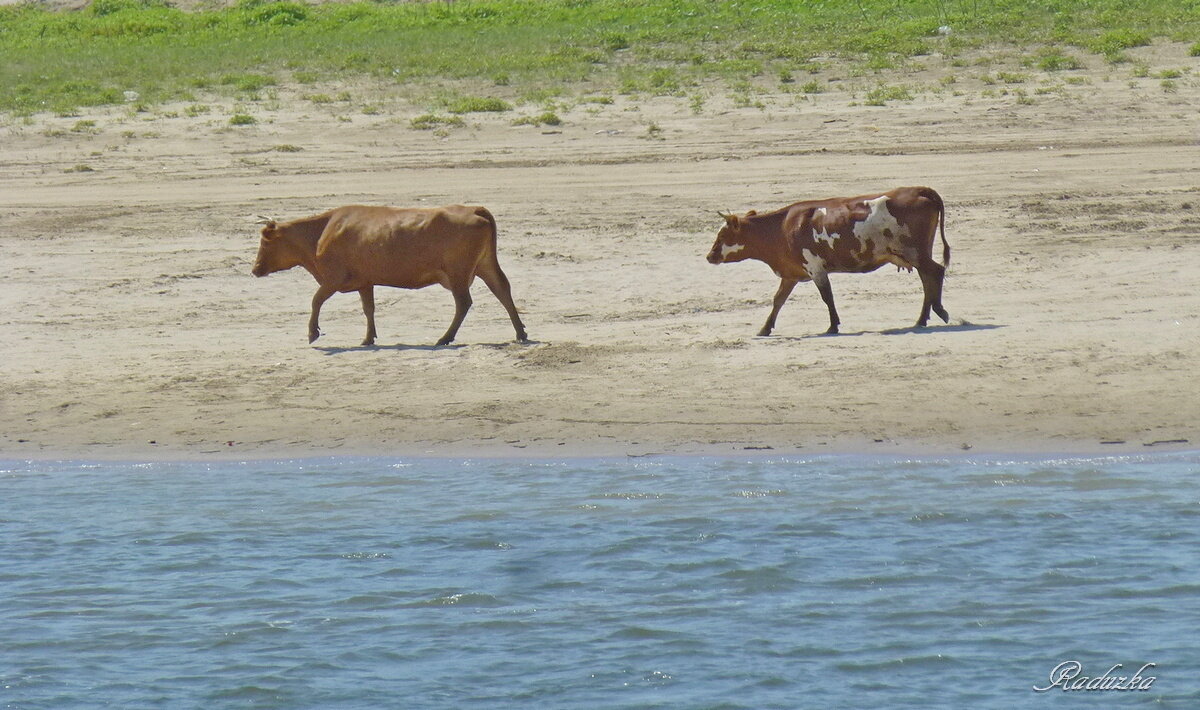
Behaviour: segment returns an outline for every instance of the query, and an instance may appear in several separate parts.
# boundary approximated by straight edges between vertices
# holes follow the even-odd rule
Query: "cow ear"
[[[751,210],[746,213],[745,217],[750,217],[755,215],[758,213],[754,210]]]
[[[724,214],[723,216],[725,219],[728,226],[733,229],[737,229],[739,218],[734,214]]]

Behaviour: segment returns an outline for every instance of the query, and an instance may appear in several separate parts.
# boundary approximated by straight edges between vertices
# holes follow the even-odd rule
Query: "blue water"
[[[1153,457],[1007,461],[979,458],[910,460],[845,457],[724,459],[688,458],[544,461],[351,459],[205,464],[0,463],[0,705],[7,708],[746,708],[1200,708],[1200,454]],[[1098,676],[1119,662],[1127,674],[1152,662],[1153,687],[1141,692],[1033,692],[1067,659]]]

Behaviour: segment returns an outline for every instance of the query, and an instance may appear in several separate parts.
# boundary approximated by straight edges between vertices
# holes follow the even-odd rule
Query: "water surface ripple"
[[[1074,459],[679,458],[563,461],[342,459],[267,462],[151,464],[0,462],[0,700],[5,708],[580,708],[833,708],[1200,707],[1200,455]],[[1153,689],[1142,692],[1036,692],[1059,662],[1077,659],[1091,676],[1123,663],[1125,673],[1155,662]]]

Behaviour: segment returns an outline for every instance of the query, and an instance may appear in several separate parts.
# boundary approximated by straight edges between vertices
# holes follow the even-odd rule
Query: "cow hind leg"
[[[827,274],[823,273],[813,274],[813,280],[817,287],[822,298],[828,309],[830,320],[830,325],[826,333],[829,334],[837,334],[839,331],[840,320],[837,313],[830,282]]]
[[[336,292],[335,288],[323,285],[321,285],[314,296],[312,302],[312,308],[308,328],[308,333],[309,343],[313,342],[320,337],[319,320],[319,316],[322,305],[327,300]]]
[[[444,335],[435,345],[442,346],[453,342],[464,319],[473,302],[468,284],[451,288],[455,303],[455,314],[452,323]]]
[[[375,316],[375,306],[372,285],[358,291],[362,302],[363,311],[367,322],[367,332],[362,345],[367,346],[374,345],[377,335],[374,314]]]
[[[528,342],[527,333],[519,315],[511,294],[511,286],[506,276],[497,263],[481,265],[477,275],[482,279],[506,310],[509,316],[516,333],[517,342]]]
[[[949,316],[941,301],[945,272],[944,266],[936,262],[931,257],[922,261],[917,268],[922,281],[924,296],[922,308],[916,327],[923,327],[927,324],[931,308],[944,322],[949,322]]]
[[[757,334],[760,336],[769,336],[775,327],[776,321],[778,314],[794,288],[798,281],[790,279],[783,278],[779,287],[774,297],[772,309],[769,316],[764,325]]]

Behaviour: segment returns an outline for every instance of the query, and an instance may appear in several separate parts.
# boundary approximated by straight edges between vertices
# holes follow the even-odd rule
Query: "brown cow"
[[[439,283],[453,293],[456,309],[453,321],[437,345],[452,343],[472,301],[469,288],[478,274],[508,312],[519,342],[527,342],[526,332],[512,299],[510,285],[497,260],[495,217],[484,207],[455,205],[437,208],[402,208],[354,205],[341,207],[314,216],[280,223],[266,219],[252,273],[258,277],[299,266],[306,268],[320,285],[313,299],[309,328],[309,343],[320,337],[318,322],[321,306],[333,293],[359,291],[368,329],[362,345],[372,345],[376,337],[373,289],[374,285],[416,289]]]
[[[758,335],[770,335],[780,309],[798,282],[813,280],[829,310],[829,334],[837,334],[840,321],[835,308],[828,274],[834,272],[867,273],[887,263],[919,272],[924,290],[924,301],[916,327],[926,326],[931,308],[946,322],[950,319],[941,302],[945,266],[949,264],[950,250],[944,234],[944,204],[938,193],[928,187],[902,187],[890,191],[854,197],[803,201],[766,214],[722,215],[726,221],[706,259],[714,265],[752,258],[767,263],[781,280],[770,315]],[[933,244],[940,223],[944,263],[938,264],[932,256]]]

